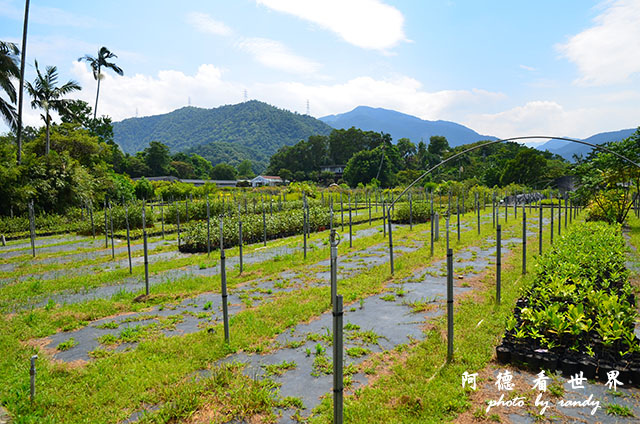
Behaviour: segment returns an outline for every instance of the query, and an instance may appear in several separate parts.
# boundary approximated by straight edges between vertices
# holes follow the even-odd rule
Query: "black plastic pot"
[[[579,364],[575,359],[569,357],[565,357],[560,360],[560,368],[564,376],[569,377],[574,375],[580,371]]]
[[[545,352],[547,353],[540,353],[541,357],[542,357],[540,362],[539,363],[541,368],[551,371],[555,371],[557,369],[558,361],[558,357],[555,353],[549,352]]]
[[[611,371],[613,369],[611,363],[607,361],[599,361],[598,366],[597,372],[597,376],[600,380],[604,381],[608,381],[607,373]]]
[[[507,345],[502,344],[496,347],[496,354],[498,362],[502,363],[503,364],[508,364],[511,360],[511,348]]]
[[[588,379],[592,380],[596,378],[597,364],[593,359],[589,358],[584,358],[578,361],[578,365],[579,371],[583,371],[583,376]]]
[[[638,367],[632,366],[629,371],[630,371],[631,379],[631,384],[635,386],[636,387],[640,388],[640,367]]]

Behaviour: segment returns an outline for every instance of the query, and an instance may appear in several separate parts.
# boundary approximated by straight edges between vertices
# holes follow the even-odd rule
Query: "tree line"
[[[349,129],[335,129],[328,135],[315,135],[292,146],[283,146],[271,158],[267,173],[294,181],[312,181],[324,184],[344,182],[354,187],[360,184],[367,185],[374,179],[384,187],[408,184],[428,169],[445,159],[470,147],[486,141],[451,148],[446,138],[442,136],[431,136],[428,143],[421,140],[416,144],[406,138],[401,138],[394,144],[389,134],[361,130],[353,127]],[[565,174],[569,164],[562,157],[512,142],[507,142],[484,147],[464,155],[440,169],[429,181],[435,181],[475,179],[481,184],[501,187],[514,183],[536,187],[544,187],[556,178]],[[337,180],[334,173],[321,170],[328,165],[346,165],[341,181]]]

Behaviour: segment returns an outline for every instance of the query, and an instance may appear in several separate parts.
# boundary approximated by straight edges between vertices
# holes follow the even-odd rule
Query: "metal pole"
[[[343,299],[342,295],[338,295],[335,299],[333,311],[333,401],[334,413],[333,424],[343,424]]]
[[[393,248],[392,227],[392,222],[390,218],[388,220],[389,248],[391,273],[393,276],[394,272],[394,265]]]
[[[225,340],[226,343],[229,343],[229,323],[228,310],[227,299],[228,295],[227,292],[226,269],[226,261],[224,249],[223,234],[223,218],[221,215],[219,219],[220,234],[220,238],[219,242],[220,248],[221,274],[222,308],[223,306],[223,320]],[[264,214],[264,207],[263,212]]]
[[[369,219],[369,225],[370,227],[372,222],[371,199],[370,194],[367,194],[368,209]]]
[[[386,237],[386,211],[385,202],[383,198],[382,203],[382,211],[383,217],[382,215],[383,223],[383,236]]]
[[[526,222],[526,214],[525,209],[523,203],[523,209],[522,213],[523,217],[522,226],[522,243],[523,247],[522,260],[522,273],[523,275],[527,273],[526,268],[526,263],[527,245]]]
[[[210,211],[209,194],[207,194],[206,206],[207,218],[207,256],[210,257],[211,246],[210,231]]]
[[[496,214],[495,207],[496,205],[495,192],[493,193],[492,204],[492,223],[494,228],[495,228],[496,222]]]
[[[447,214],[446,219],[446,248],[449,249],[450,245],[449,232],[450,218],[449,214]]]
[[[112,209],[110,201],[109,204],[109,211],[110,231],[111,245],[112,255],[112,259],[115,259],[114,238],[113,222],[112,215]]]
[[[238,226],[239,230],[239,262],[240,274],[242,274],[243,270],[243,246],[242,221],[239,216]]]
[[[90,200],[89,204],[89,208],[90,216],[92,231],[93,238],[95,241],[95,228],[93,214],[93,210],[92,203]]]
[[[476,198],[477,219],[477,227],[478,235],[480,235],[481,231],[481,226],[480,213],[480,209],[479,202]]]
[[[146,215],[145,211],[147,203],[143,202],[142,216],[143,224],[143,236],[144,258],[145,280],[145,290],[147,297],[149,294],[149,280],[148,257],[148,250],[146,226]]]
[[[499,223],[497,226],[497,232],[496,255],[496,302],[500,305],[501,299],[501,226]]]
[[[330,286],[331,304],[335,306],[335,299],[337,295],[337,258],[338,252],[337,247],[339,243],[337,239],[335,230],[331,230],[330,235]]]
[[[178,248],[180,248],[181,244],[181,237],[180,222],[180,218],[179,203],[176,203],[176,214],[177,222],[178,242]]]
[[[127,245],[128,257],[129,269],[131,275],[132,273],[132,261],[131,254],[130,233],[130,227],[128,211],[128,207],[125,203],[125,217],[126,223]]]
[[[267,238],[266,219],[266,212],[264,206],[264,199],[263,201],[263,206],[262,210],[263,220],[263,245],[266,246],[267,242]]]
[[[105,243],[105,249],[108,248],[108,230],[107,205],[107,201],[105,197],[104,204],[104,223]]]
[[[34,257],[36,256],[35,243],[35,236],[36,238],[35,229],[35,218],[34,205],[33,200],[31,200],[28,207],[29,209],[29,215],[30,239],[32,251],[32,256]]]
[[[307,204],[306,196],[303,195],[303,243],[304,257],[306,260],[307,256],[307,234],[308,228],[307,230],[308,222],[306,203]]]
[[[566,191],[564,195],[565,207],[565,209],[564,224],[566,230],[568,223],[568,199]]]
[[[543,239],[543,212],[542,203],[540,200],[539,205],[539,255],[542,255],[543,247],[542,249]]]
[[[561,235],[562,225],[562,216],[561,214],[562,210],[561,199],[559,195],[558,194],[558,199],[559,203],[558,208],[558,237],[562,236]]]
[[[349,199],[348,197],[349,207],[349,236],[350,248],[352,248],[352,210],[351,199],[351,195],[349,192]]]
[[[430,251],[432,257],[434,253],[434,217],[433,212],[430,217],[431,228],[430,235]]]
[[[410,229],[411,231],[413,227],[412,216],[412,195],[410,192],[408,196],[409,198],[409,219]]]
[[[161,222],[162,236],[163,241],[165,237],[164,218],[163,206],[163,202],[164,204],[162,196],[160,202],[161,218]]]
[[[448,343],[447,356],[447,362],[451,361],[453,354],[453,339],[454,335],[453,330],[453,254],[452,249],[447,249],[447,339]]]
[[[459,198],[457,198],[457,239],[459,243],[460,241],[460,236],[461,238],[460,229],[460,207]]]
[[[37,373],[35,363],[36,359],[38,359],[38,355],[32,355],[30,359],[30,401],[32,404],[35,400],[35,389],[36,375]]]
[[[340,192],[340,201],[341,219],[341,231],[344,232],[344,217],[343,198],[343,194],[344,193]]]
[[[553,197],[554,196],[550,195],[551,203],[551,211],[550,218],[551,216],[550,235],[550,243],[553,244],[554,232],[554,210]]]
[[[435,212],[435,218],[434,223],[435,227],[434,238],[435,241],[439,241],[439,221],[440,217],[438,212]]]

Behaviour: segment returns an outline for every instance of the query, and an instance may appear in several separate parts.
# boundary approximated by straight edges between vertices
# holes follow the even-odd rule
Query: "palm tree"
[[[13,78],[19,78],[20,72],[17,63],[16,57],[20,51],[14,43],[0,41],[0,89],[6,93],[8,101],[0,97],[0,113],[11,129],[15,129],[17,125],[17,117],[15,107],[12,105],[16,103],[17,96],[15,88],[12,81]]]
[[[123,70],[114,63],[106,61],[108,60],[106,59],[117,58],[117,56],[111,52],[108,48],[103,46],[99,49],[98,56],[94,57],[90,55],[86,55],[78,59],[78,61],[85,61],[89,63],[92,69],[94,78],[97,80],[97,88],[96,101],[94,111],[94,119],[96,119],[97,110],[100,87],[100,82],[102,78],[102,74],[101,71],[103,67],[111,69],[119,75],[123,76]]]
[[[56,87],[58,76],[57,68],[54,66],[47,66],[44,74],[41,73],[36,59],[35,64],[37,76],[33,84],[27,82],[26,88],[33,99],[31,103],[32,108],[40,108],[44,110],[44,114],[40,116],[45,121],[46,129],[46,139],[45,154],[48,155],[50,148],[50,126],[51,120],[50,111],[55,111],[60,113],[65,111],[68,100],[61,98],[71,92],[76,91],[81,89],[80,85],[76,82],[72,80],[59,87]]]

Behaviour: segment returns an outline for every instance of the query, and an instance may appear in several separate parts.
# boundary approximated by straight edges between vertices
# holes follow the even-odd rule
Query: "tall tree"
[[[0,89],[6,93],[8,101],[0,97],[0,113],[11,129],[15,129],[17,125],[17,117],[15,107],[13,106],[16,102],[17,97],[15,88],[12,81],[13,78],[19,78],[19,70],[16,58],[19,52],[18,47],[13,43],[0,41]]]
[[[123,70],[114,63],[107,60],[118,57],[106,47],[102,46],[99,50],[96,58],[88,54],[78,59],[78,61],[87,61],[92,69],[94,78],[97,80],[97,87],[96,100],[94,110],[94,119],[96,119],[97,110],[100,87],[100,82],[102,78],[102,67],[107,68],[112,70],[116,73],[121,76],[123,75]]]
[[[72,80],[59,87],[56,86],[58,77],[57,67],[53,66],[47,66],[44,75],[40,70],[36,59],[35,64],[37,76],[33,84],[28,82],[26,86],[27,90],[33,99],[31,103],[32,108],[39,108],[44,110],[44,114],[40,116],[44,119],[46,127],[46,136],[45,155],[48,155],[50,148],[50,127],[51,119],[50,112],[55,111],[63,114],[66,110],[68,100],[61,98],[70,93],[81,89],[78,83]]]

